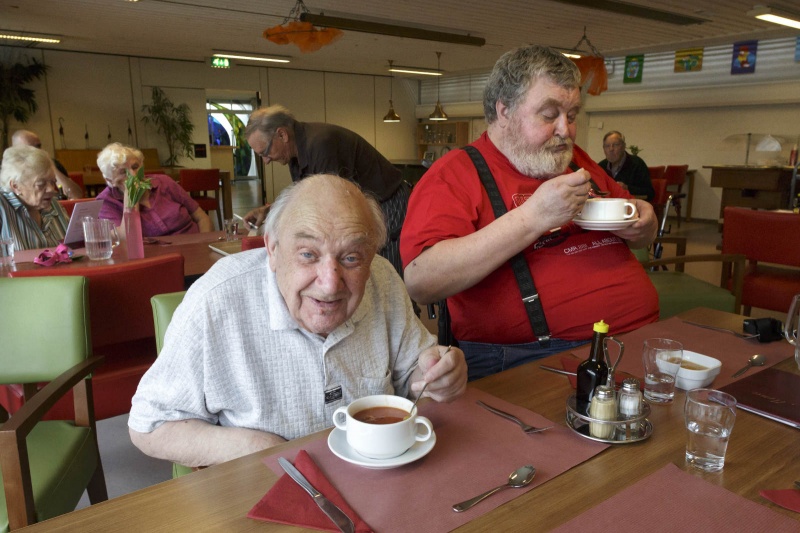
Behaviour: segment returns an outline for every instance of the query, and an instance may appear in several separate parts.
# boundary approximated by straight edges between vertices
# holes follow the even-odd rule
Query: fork
[[[520,426],[523,431],[527,434],[537,433],[551,428],[555,426],[550,426],[542,428],[537,428],[526,424],[514,416],[510,414],[490,406],[479,400],[475,402],[480,406],[497,415],[514,422]]]
[[[746,339],[750,339],[759,337],[759,334],[748,334],[740,333],[730,329],[712,326],[698,323],[686,320],[683,320],[684,323],[703,328],[717,331],[726,332],[730,333],[740,338]]]

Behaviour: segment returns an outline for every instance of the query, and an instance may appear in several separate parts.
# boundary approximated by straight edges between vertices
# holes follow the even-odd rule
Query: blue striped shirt
[[[63,208],[54,197],[51,201],[51,208],[41,212],[42,222],[41,226],[31,217],[26,206],[22,202],[15,193],[5,189],[0,189],[0,237],[14,239],[15,249],[20,250],[54,247],[63,241],[67,227],[69,218]]]

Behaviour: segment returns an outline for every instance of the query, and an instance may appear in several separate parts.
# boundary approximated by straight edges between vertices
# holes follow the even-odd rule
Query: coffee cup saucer
[[[638,216],[627,219],[617,220],[585,220],[579,216],[573,217],[573,222],[577,225],[587,230],[612,231],[623,229],[633,224],[639,220]]]
[[[432,432],[431,437],[426,441],[417,441],[405,452],[399,456],[387,459],[372,459],[364,456],[355,451],[347,442],[346,432],[335,427],[328,436],[328,446],[332,453],[347,462],[371,469],[388,469],[395,468],[416,461],[429,453],[435,445],[436,441],[436,433]]]

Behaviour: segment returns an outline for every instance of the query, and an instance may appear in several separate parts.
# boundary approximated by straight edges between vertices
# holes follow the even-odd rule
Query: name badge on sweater
[[[343,395],[342,387],[338,385],[337,387],[325,391],[325,404],[329,404],[338,401],[342,399]]]

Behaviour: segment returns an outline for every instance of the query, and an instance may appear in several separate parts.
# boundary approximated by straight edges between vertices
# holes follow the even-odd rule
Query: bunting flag
[[[632,56],[626,56],[625,61],[625,65],[623,77],[623,83],[627,84],[630,83],[641,83],[642,81],[644,59],[644,55],[636,55]]]
[[[758,40],[744,41],[734,43],[733,48],[731,71],[731,75],[751,73],[755,73]]]
[[[694,48],[675,51],[675,57],[674,72],[694,72],[702,70],[703,48]]]

